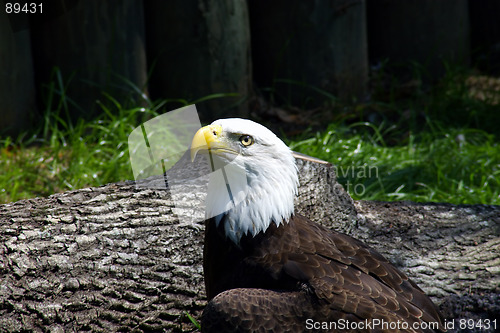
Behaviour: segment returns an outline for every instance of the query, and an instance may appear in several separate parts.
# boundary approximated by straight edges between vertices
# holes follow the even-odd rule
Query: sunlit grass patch
[[[0,202],[7,202],[37,196],[45,196],[58,192],[90,186],[97,186],[111,182],[133,178],[129,160],[127,139],[138,120],[144,116],[154,117],[153,111],[144,108],[126,109],[117,107],[115,112],[104,111],[100,118],[89,122],[81,120],[71,125],[59,118],[50,116],[44,120],[49,123],[46,135],[36,134],[29,138],[24,138],[14,142],[9,139],[3,140],[3,147],[0,151]]]
[[[459,204],[472,203],[500,204],[500,148],[493,135],[481,130],[429,127],[418,133],[410,133],[403,144],[388,146],[380,135],[380,130],[364,131],[361,127],[365,126],[373,129],[371,124],[355,124],[347,127],[337,124],[331,124],[327,131],[314,134],[311,138],[288,142],[292,149],[329,161],[333,164],[340,182],[355,199],[383,200],[388,201],[403,200],[445,202]]]

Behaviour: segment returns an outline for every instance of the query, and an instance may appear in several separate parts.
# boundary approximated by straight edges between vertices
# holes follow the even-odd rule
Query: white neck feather
[[[208,187],[207,204],[207,217],[216,217],[217,226],[223,221],[226,236],[236,244],[240,242],[242,236],[250,233],[254,236],[261,232],[265,232],[273,221],[278,226],[283,223],[287,223],[294,212],[294,197],[297,193],[298,179],[297,169],[294,158],[288,150],[281,158],[270,161],[263,158],[259,159],[253,155],[252,164],[245,164],[245,156],[239,156],[229,164],[224,167],[224,172],[220,169],[211,174]],[[227,185],[229,184],[230,194]]]

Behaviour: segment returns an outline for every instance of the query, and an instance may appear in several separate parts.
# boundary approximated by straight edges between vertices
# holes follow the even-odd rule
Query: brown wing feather
[[[282,325],[282,321],[293,322],[296,328],[301,331],[305,328],[305,319],[313,318],[319,321],[330,321],[348,317],[352,320],[382,319],[388,322],[403,321],[410,323],[425,321],[442,323],[441,318],[434,304],[418,287],[377,252],[349,236],[331,231],[300,216],[294,216],[288,223],[277,227],[272,223],[265,233],[261,233],[254,237],[246,236],[242,238],[240,246],[236,246],[225,238],[222,228],[216,228],[212,220],[207,222],[204,257],[205,279],[208,297],[211,301],[204,314],[203,323],[207,327],[215,327],[215,318],[232,327],[239,327],[241,331],[255,331],[259,327],[275,327]],[[247,320],[261,323],[248,328]],[[238,289],[234,288],[259,288],[255,289]]]
[[[316,251],[308,253],[312,257],[321,256],[329,261],[322,261],[322,266],[330,267],[335,266],[343,268],[337,280],[343,280],[342,286],[353,291],[358,295],[372,300],[390,310],[400,319],[412,322],[423,320],[429,322],[443,322],[436,307],[420,288],[410,281],[407,276],[392,265],[379,253],[360,242],[344,234],[333,232],[302,217],[296,217],[294,221],[296,230],[301,230],[303,235],[309,233],[310,242],[314,243]],[[322,285],[322,293],[330,292],[334,299],[335,292],[330,284]],[[316,283],[318,276],[310,277],[311,284]],[[299,244],[299,249],[304,249]],[[307,237],[303,236],[301,240]]]

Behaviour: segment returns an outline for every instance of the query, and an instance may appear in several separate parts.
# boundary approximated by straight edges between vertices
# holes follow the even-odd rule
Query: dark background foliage
[[[102,111],[96,101],[103,100],[103,91],[120,101],[141,101],[141,93],[153,100],[168,99],[172,104],[166,109],[175,109],[177,98],[192,101],[215,94],[227,94],[223,97],[198,103],[203,120],[207,121],[224,116],[248,116],[254,111],[263,108],[256,97],[263,96],[275,104],[292,104],[303,110],[321,106],[333,97],[349,101],[365,101],[373,96],[369,85],[381,67],[400,81],[401,85],[410,84],[418,64],[421,83],[432,83],[444,75],[446,64],[459,64],[476,68],[489,74],[499,74],[500,22],[496,16],[500,9],[500,2],[493,0],[474,1],[460,0],[394,0],[270,1],[194,0],[190,1],[120,0],[103,1],[56,0],[39,2],[44,6],[41,14],[6,13],[6,0],[0,13],[0,98],[2,104],[0,129],[13,135],[32,126],[47,107],[49,91],[58,80],[61,84],[57,93],[68,97],[69,111],[74,117],[91,117]],[[334,113],[339,111],[332,108],[326,112]]]

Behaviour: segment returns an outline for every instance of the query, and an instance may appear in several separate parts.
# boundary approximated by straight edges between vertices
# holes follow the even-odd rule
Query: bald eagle
[[[192,160],[200,153],[206,153],[210,158],[232,166],[224,177],[226,185],[210,177],[207,196],[207,214],[203,263],[206,292],[209,303],[202,314],[202,331],[207,332],[243,332],[364,331],[403,331],[412,332],[444,330],[441,317],[435,305],[417,285],[374,250],[361,242],[346,235],[326,228],[294,212],[294,197],[297,193],[298,173],[293,153],[278,137],[265,127],[250,120],[232,118],[218,120],[200,129],[194,136],[191,147]],[[246,181],[227,184],[235,169],[244,174]]]

